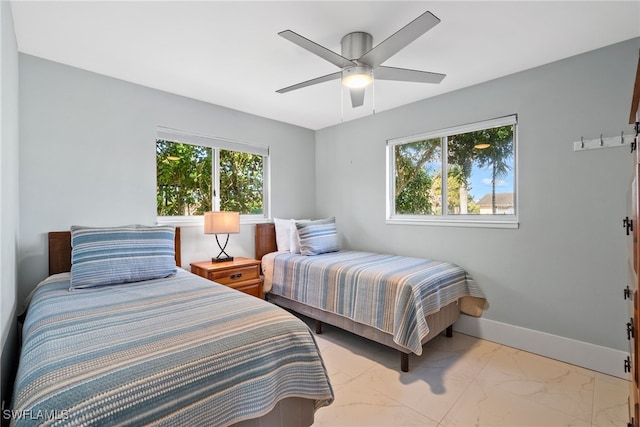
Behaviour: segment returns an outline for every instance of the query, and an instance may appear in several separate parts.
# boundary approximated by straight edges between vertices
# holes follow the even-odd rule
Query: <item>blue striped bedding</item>
[[[365,324],[392,335],[395,343],[419,355],[423,352],[421,340],[430,332],[425,317],[452,302],[468,299],[468,304],[461,304],[462,312],[469,306],[468,314],[479,315],[486,304],[485,297],[472,278],[459,266],[446,262],[364,252],[342,251],[312,256],[305,256],[289,253],[278,253],[274,258],[272,284],[270,292],[310,306],[343,316],[354,321]]]
[[[264,415],[282,398],[298,396],[314,400],[316,409],[333,401],[333,391],[313,337],[306,324],[285,311],[266,302],[199,277],[180,269],[175,277],[69,292],[69,273],[49,277],[33,294],[23,329],[23,345],[14,394],[13,411],[14,425],[40,425],[53,420],[52,425],[195,425],[222,426]]]

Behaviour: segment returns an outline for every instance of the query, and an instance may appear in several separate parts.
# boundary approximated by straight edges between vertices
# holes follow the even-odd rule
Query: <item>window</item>
[[[387,198],[387,222],[392,223],[438,223],[448,225],[489,225],[511,227],[517,226],[516,181],[516,128],[517,120],[516,115],[387,141]]]
[[[156,197],[158,221],[189,221],[189,217],[200,216],[208,211],[217,210],[239,212],[244,220],[258,220],[268,218],[268,148],[250,145],[233,141],[183,133],[162,128],[158,132],[156,143],[157,185]]]

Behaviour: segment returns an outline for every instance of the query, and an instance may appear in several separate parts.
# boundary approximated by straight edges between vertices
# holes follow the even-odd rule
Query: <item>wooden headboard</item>
[[[269,253],[278,251],[277,250],[275,228],[275,223],[256,223],[255,240],[255,260],[261,260],[263,256]]]
[[[71,269],[71,235],[70,231],[63,231],[59,232],[48,232],[49,256],[49,275],[65,272],[69,272]],[[177,266],[181,266],[181,247],[180,228],[176,226],[175,233],[175,257]]]

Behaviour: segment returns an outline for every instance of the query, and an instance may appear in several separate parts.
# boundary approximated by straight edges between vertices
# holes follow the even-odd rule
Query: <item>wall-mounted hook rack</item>
[[[573,147],[574,151],[579,151],[597,149],[629,146],[634,139],[634,136],[630,135],[624,135],[624,132],[621,132],[620,136],[605,138],[604,139],[602,133],[598,139],[586,140],[582,137],[579,141],[573,141]]]

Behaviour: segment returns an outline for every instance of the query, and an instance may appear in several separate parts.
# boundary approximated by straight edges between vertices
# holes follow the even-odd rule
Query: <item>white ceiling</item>
[[[67,2],[18,0],[11,4],[19,51],[150,87],[311,129],[318,129],[448,92],[629,39],[640,36],[640,1],[519,1],[501,2],[477,1],[288,1],[282,2],[260,1],[166,1],[75,1]],[[384,65],[444,73],[448,75],[440,85],[401,82],[377,81],[367,95],[364,107],[353,108],[338,79],[284,94],[275,93],[277,89],[337,71],[336,67],[277,35],[281,30],[290,29],[338,53],[342,36],[350,32],[363,31],[373,34],[374,46],[427,10],[443,21],[388,60]]]

